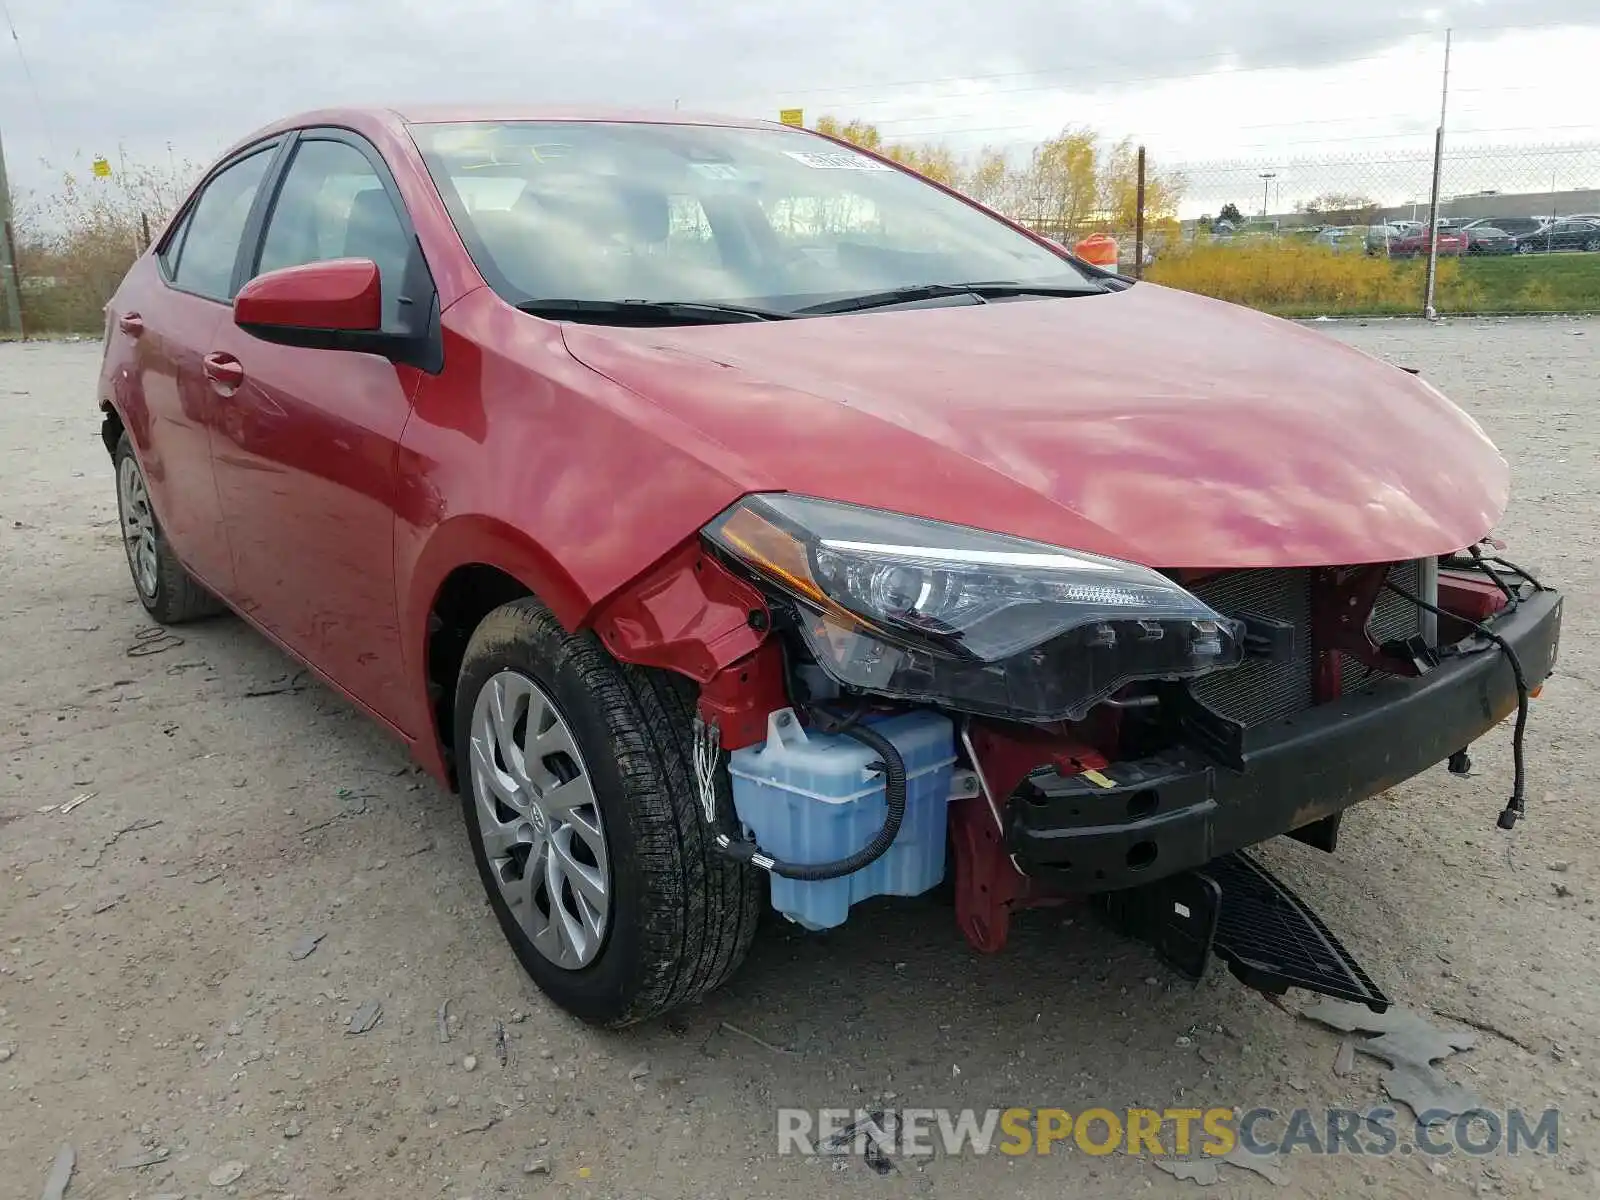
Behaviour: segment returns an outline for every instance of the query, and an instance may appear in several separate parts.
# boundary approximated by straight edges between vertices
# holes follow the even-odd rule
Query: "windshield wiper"
[[[1077,296],[1103,293],[1104,289],[1092,283],[1069,286],[1019,283],[1008,281],[962,283],[929,283],[852,296],[799,308],[795,312],[800,315],[816,315],[845,313],[950,296],[970,295],[981,301],[1016,296]]]
[[[561,298],[537,298],[516,303],[517,310],[550,319],[592,320],[598,323],[639,323],[643,324],[745,322],[790,319],[791,313],[756,307],[697,301],[624,299],[620,300],[604,300]]]

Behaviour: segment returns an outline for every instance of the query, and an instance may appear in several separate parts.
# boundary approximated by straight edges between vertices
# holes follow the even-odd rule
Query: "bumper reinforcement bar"
[[[1150,757],[1072,776],[1045,769],[1029,776],[1005,804],[1005,847],[1024,872],[1057,892],[1085,894],[1144,885],[1203,865],[1264,840],[1312,825],[1444,761],[1488,731],[1518,707],[1515,680],[1505,656],[1489,646],[1482,652],[1453,657],[1421,677],[1379,679],[1351,694],[1256,730],[1236,770],[1183,743]],[[1516,608],[1488,624],[1516,650],[1530,689],[1548,677],[1556,657],[1561,620],[1560,594],[1546,590],[1522,601]]]

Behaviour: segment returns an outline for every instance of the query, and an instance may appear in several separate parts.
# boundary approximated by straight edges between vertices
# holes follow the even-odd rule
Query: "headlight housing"
[[[1133,680],[1189,678],[1239,663],[1244,631],[1161,574],[1144,566],[1004,535],[834,502],[780,494],[747,498],[706,527],[710,543],[794,601],[802,635],[820,666],[841,683],[860,690],[972,712],[1030,721],[1081,719],[1091,707]]]

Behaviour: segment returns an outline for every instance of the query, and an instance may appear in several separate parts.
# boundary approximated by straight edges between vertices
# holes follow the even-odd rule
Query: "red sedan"
[[[896,164],[812,133],[751,120],[479,110],[331,110],[282,121],[243,140],[210,170],[109,303],[99,400],[136,594],[156,621],[181,622],[230,608],[407,743],[419,762],[459,795],[491,908],[527,971],[554,1000],[590,1021],[621,1026],[699,997],[737,968],[768,902],[801,925],[826,928],[868,895],[923,893],[943,881],[952,844],[958,921],[975,946],[997,950],[1015,910],[1067,896],[1114,892],[1160,945],[1214,951],[1257,986],[1350,990],[1357,975],[1278,962],[1233,915],[1236,890],[1277,886],[1239,850],[1288,831],[1331,849],[1341,810],[1462,749],[1527,699],[1554,663],[1561,600],[1481,544],[1507,503],[1508,467],[1477,425],[1423,381],[1287,321],[1109,274]],[[1167,937],[1178,910],[1197,936]],[[1521,813],[1521,772],[1503,822]]]
[[[1420,228],[1389,242],[1389,256],[1393,258],[1408,258],[1426,256],[1430,253],[1430,240],[1425,228]],[[1442,229],[1437,232],[1437,255],[1442,256],[1459,256],[1466,253],[1470,247],[1469,238],[1465,233]]]

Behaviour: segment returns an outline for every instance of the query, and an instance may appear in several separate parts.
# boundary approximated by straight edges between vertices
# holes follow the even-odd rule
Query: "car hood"
[[[1163,567],[1266,567],[1387,561],[1450,552],[1473,542],[1492,529],[1507,503],[1508,466],[1477,424],[1424,381],[1302,326],[1190,294],[1143,284],[1113,294],[890,311],[779,322],[645,329],[568,325],[563,332],[570,353],[592,369],[665,410],[694,452],[746,490],[788,490],[996,530]]]

